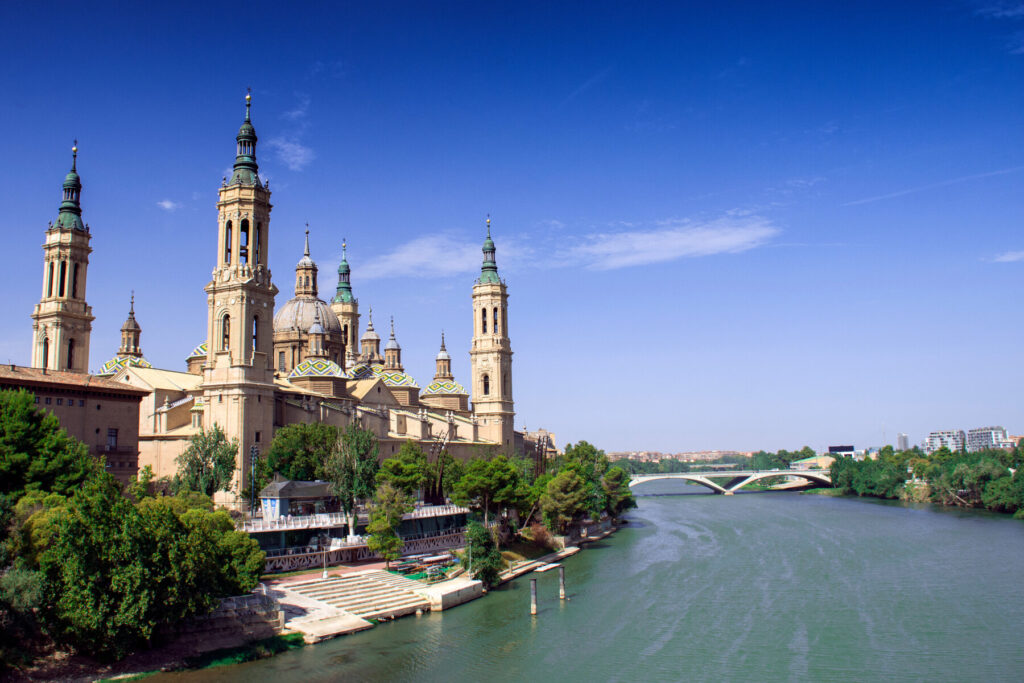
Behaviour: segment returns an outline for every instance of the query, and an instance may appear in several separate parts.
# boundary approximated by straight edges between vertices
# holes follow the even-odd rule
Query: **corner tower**
[[[358,335],[359,321],[358,301],[353,295],[350,278],[350,267],[347,261],[347,243],[343,241],[343,250],[342,259],[338,267],[338,281],[336,293],[331,302],[331,308],[339,319],[341,324],[346,352],[343,367],[350,367],[356,363],[360,354]]]
[[[273,371],[271,364],[274,299],[278,290],[272,283],[268,265],[270,202],[270,190],[259,178],[256,157],[257,137],[250,118],[251,95],[247,95],[245,118],[236,138],[237,150],[232,176],[219,189],[218,214],[218,232],[212,281],[205,287],[208,303],[208,349],[203,371],[205,403],[204,428],[220,425],[229,438],[238,438],[239,445],[236,491],[246,487],[249,468],[245,467],[252,445],[264,450],[272,437],[274,397]]]
[[[87,271],[91,237],[88,226],[83,223],[80,199],[82,185],[77,170],[77,139],[72,149],[73,157],[72,166],[63,183],[63,197],[56,223],[48,226],[44,244],[44,264],[42,295],[32,314],[33,330],[32,367],[83,373],[88,372],[91,325],[94,318],[85,297]]]
[[[473,288],[474,334],[470,351],[471,363],[473,411],[479,420],[481,435],[499,444],[510,455],[514,446],[513,422],[514,412],[511,365],[512,353],[507,324],[507,291],[505,283],[499,278],[495,258],[495,246],[490,234],[490,217],[487,221],[487,236],[483,245],[483,263],[481,273]]]

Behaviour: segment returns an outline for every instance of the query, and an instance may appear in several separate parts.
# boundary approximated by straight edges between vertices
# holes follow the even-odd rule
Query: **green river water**
[[[1024,681],[1024,522],[990,514],[791,493],[753,493],[727,497],[693,493],[693,487],[665,481],[645,484],[637,493],[687,492],[680,495],[642,495],[625,528],[564,562],[570,602],[558,601],[558,572],[537,573],[540,615],[529,617],[529,578],[522,578],[476,601],[445,612],[401,619],[367,631],[248,664],[160,676],[175,681],[632,681],[862,681],[867,680]]]

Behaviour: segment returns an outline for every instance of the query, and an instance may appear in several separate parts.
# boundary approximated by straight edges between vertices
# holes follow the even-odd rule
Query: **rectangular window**
[[[46,405],[50,405],[52,401],[51,397],[46,397],[45,399],[45,403]]]
[[[63,404],[63,400],[62,398],[58,398],[56,399],[56,403],[58,406],[62,406]]]
[[[79,399],[78,405],[80,406],[78,407],[84,407],[84,399]]]
[[[279,372],[285,372],[286,366],[285,352],[280,350],[279,355]]]
[[[261,441],[261,432],[256,430],[255,435],[255,442],[258,443]]]
[[[37,405],[40,401],[39,396],[35,396],[35,402]]]
[[[108,428],[107,435],[107,447],[111,449],[117,449],[117,444],[118,430],[115,428]]]

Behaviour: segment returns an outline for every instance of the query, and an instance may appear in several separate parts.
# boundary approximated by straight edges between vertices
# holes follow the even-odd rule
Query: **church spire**
[[[259,185],[258,168],[256,160],[256,152],[257,136],[250,119],[251,97],[251,88],[246,97],[246,108],[245,119],[236,137],[237,147],[236,158],[231,179],[229,184]]]
[[[481,274],[478,282],[483,283],[497,283],[501,281],[498,276],[495,258],[495,245],[491,237],[490,230],[490,221],[489,213],[486,221],[487,231],[487,235],[482,248],[484,256]]]
[[[343,238],[343,252],[341,261],[338,267],[338,282],[335,295],[332,301],[334,303],[349,303],[354,301],[350,278],[350,267],[347,261],[347,243]]]
[[[304,254],[302,258],[298,263],[296,267],[296,283],[295,292],[296,296],[309,296],[316,297],[318,294],[318,289],[317,278],[318,268],[316,264],[311,258],[309,244],[309,223],[306,224]]]
[[[394,322],[394,318],[392,315],[389,323],[391,323],[389,339],[385,347],[384,355],[385,359],[385,370],[401,372],[403,371],[401,360],[401,348],[397,341],[395,334]]]
[[[78,148],[76,139],[72,148],[73,159],[71,169],[65,177],[63,185],[62,202],[59,208],[59,213],[55,227],[60,228],[74,229],[83,231],[86,229],[81,217],[80,193],[82,188],[81,181],[76,169]]]
[[[129,315],[121,329],[121,346],[117,355],[120,357],[128,357],[141,358],[142,354],[140,345],[141,327],[136,321],[134,311],[134,293],[132,291]]]

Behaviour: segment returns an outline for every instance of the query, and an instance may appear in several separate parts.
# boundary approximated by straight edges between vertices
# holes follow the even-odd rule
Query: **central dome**
[[[295,330],[306,333],[313,324],[318,311],[320,322],[327,334],[335,333],[342,334],[342,326],[337,316],[325,302],[317,298],[306,296],[297,296],[286,302],[274,317],[274,332],[280,332]]]

